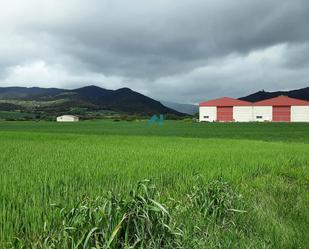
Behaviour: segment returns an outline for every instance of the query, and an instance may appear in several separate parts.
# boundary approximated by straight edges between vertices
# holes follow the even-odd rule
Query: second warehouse
[[[272,122],[309,122],[309,101],[301,100],[284,96],[281,96],[273,98],[253,103],[241,100],[225,97],[200,103],[199,108],[199,121],[218,122],[263,122],[267,121]]]

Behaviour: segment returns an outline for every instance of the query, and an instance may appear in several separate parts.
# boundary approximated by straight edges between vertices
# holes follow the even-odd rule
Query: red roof
[[[212,106],[247,106],[252,106],[252,103],[250,102],[245,101],[232,98],[227,97],[223,97],[223,98],[216,99],[204,102],[202,102],[198,105],[201,107]]]
[[[286,96],[280,96],[278,97],[256,102],[255,101],[254,106],[309,106],[309,101],[306,101],[288,97]]]

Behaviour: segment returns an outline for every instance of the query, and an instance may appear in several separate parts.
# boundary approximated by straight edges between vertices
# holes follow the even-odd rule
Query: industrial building
[[[200,103],[199,108],[199,120],[209,122],[275,122],[309,122],[309,101],[301,100],[284,96],[281,96],[257,102],[254,103],[226,97],[208,101]]]

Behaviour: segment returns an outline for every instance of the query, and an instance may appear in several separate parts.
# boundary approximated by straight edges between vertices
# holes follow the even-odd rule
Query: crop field
[[[194,123],[187,121],[166,121],[163,126],[149,125],[144,121],[121,122],[105,121],[84,121],[75,123],[37,122],[0,122],[0,248],[111,248],[198,248],[309,248],[309,124],[259,123]]]

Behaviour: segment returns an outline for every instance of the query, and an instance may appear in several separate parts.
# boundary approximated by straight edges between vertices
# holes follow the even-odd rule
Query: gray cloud
[[[183,102],[197,102],[207,98],[217,97],[222,95],[239,96],[264,88],[271,90],[296,88],[306,86],[309,73],[308,65],[309,43],[309,2],[305,0],[241,0],[237,1],[221,0],[216,1],[204,0],[152,0],[148,1],[140,0],[123,1],[119,0],[93,0],[89,1],[75,0],[50,1],[44,0],[3,0],[0,4],[0,86],[11,85],[29,85],[67,87],[75,87],[90,83],[95,83],[103,87],[112,88],[127,86],[159,99]]]

